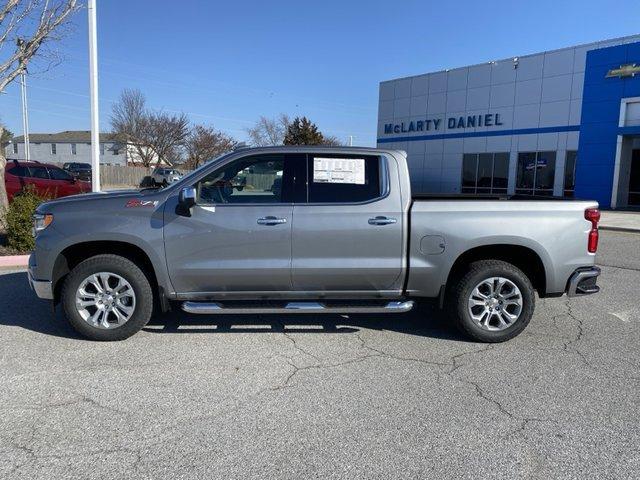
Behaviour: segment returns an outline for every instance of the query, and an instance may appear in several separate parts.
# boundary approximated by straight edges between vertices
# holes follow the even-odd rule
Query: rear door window
[[[307,197],[309,203],[358,203],[375,200],[383,195],[382,182],[382,169],[383,163],[380,156],[339,154],[313,154],[308,156],[307,163]]]
[[[49,179],[49,175],[46,168],[44,167],[30,167],[31,175],[31,177],[41,179]]]

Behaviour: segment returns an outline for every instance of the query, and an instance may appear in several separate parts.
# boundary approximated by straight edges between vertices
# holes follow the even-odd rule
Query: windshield
[[[234,152],[225,152],[219,156],[205,162],[197,168],[184,176],[182,178],[179,182],[181,185],[187,183],[193,178],[201,173],[204,169],[209,168],[213,164],[218,162],[229,155]]]
[[[217,163],[229,155],[233,153],[232,151],[230,152],[226,152],[217,157],[206,161],[196,169],[183,176],[179,181],[171,183],[167,185],[163,184],[158,184],[146,186],[147,185],[141,185],[141,191],[152,190],[156,190],[164,189],[168,187],[172,187],[178,185],[184,185],[188,183],[191,179],[198,175],[204,170],[210,167],[212,164]],[[176,173],[181,174],[180,172],[176,171]],[[158,173],[155,170],[154,173]]]

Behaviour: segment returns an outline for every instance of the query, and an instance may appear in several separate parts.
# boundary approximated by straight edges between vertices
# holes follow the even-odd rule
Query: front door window
[[[249,157],[241,159],[213,172],[200,181],[197,185],[199,204],[266,204],[281,203],[285,201],[283,197],[284,155],[270,155],[266,156]]]

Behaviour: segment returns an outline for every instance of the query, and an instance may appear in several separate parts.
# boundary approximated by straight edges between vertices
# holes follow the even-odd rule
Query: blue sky
[[[108,131],[110,108],[123,88],[138,88],[146,94],[150,106],[169,111],[184,111],[195,122],[211,125],[241,140],[246,139],[245,131],[260,115],[275,116],[280,113],[309,116],[323,131],[346,141],[347,135],[355,135],[355,144],[374,145],[379,81],[639,33],[640,5],[637,0],[523,1],[332,1],[223,1],[97,0],[98,12],[101,130]],[[58,48],[65,61],[47,73],[34,72],[29,80],[30,131],[40,133],[89,128],[88,69],[86,9],[75,16],[76,28]],[[0,97],[0,120],[16,134],[22,134],[19,87],[14,83]]]

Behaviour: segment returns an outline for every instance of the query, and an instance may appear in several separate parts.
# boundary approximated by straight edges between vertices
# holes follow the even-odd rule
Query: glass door
[[[640,150],[633,150],[632,155],[632,160],[630,172],[629,183],[628,206],[640,206]]]

